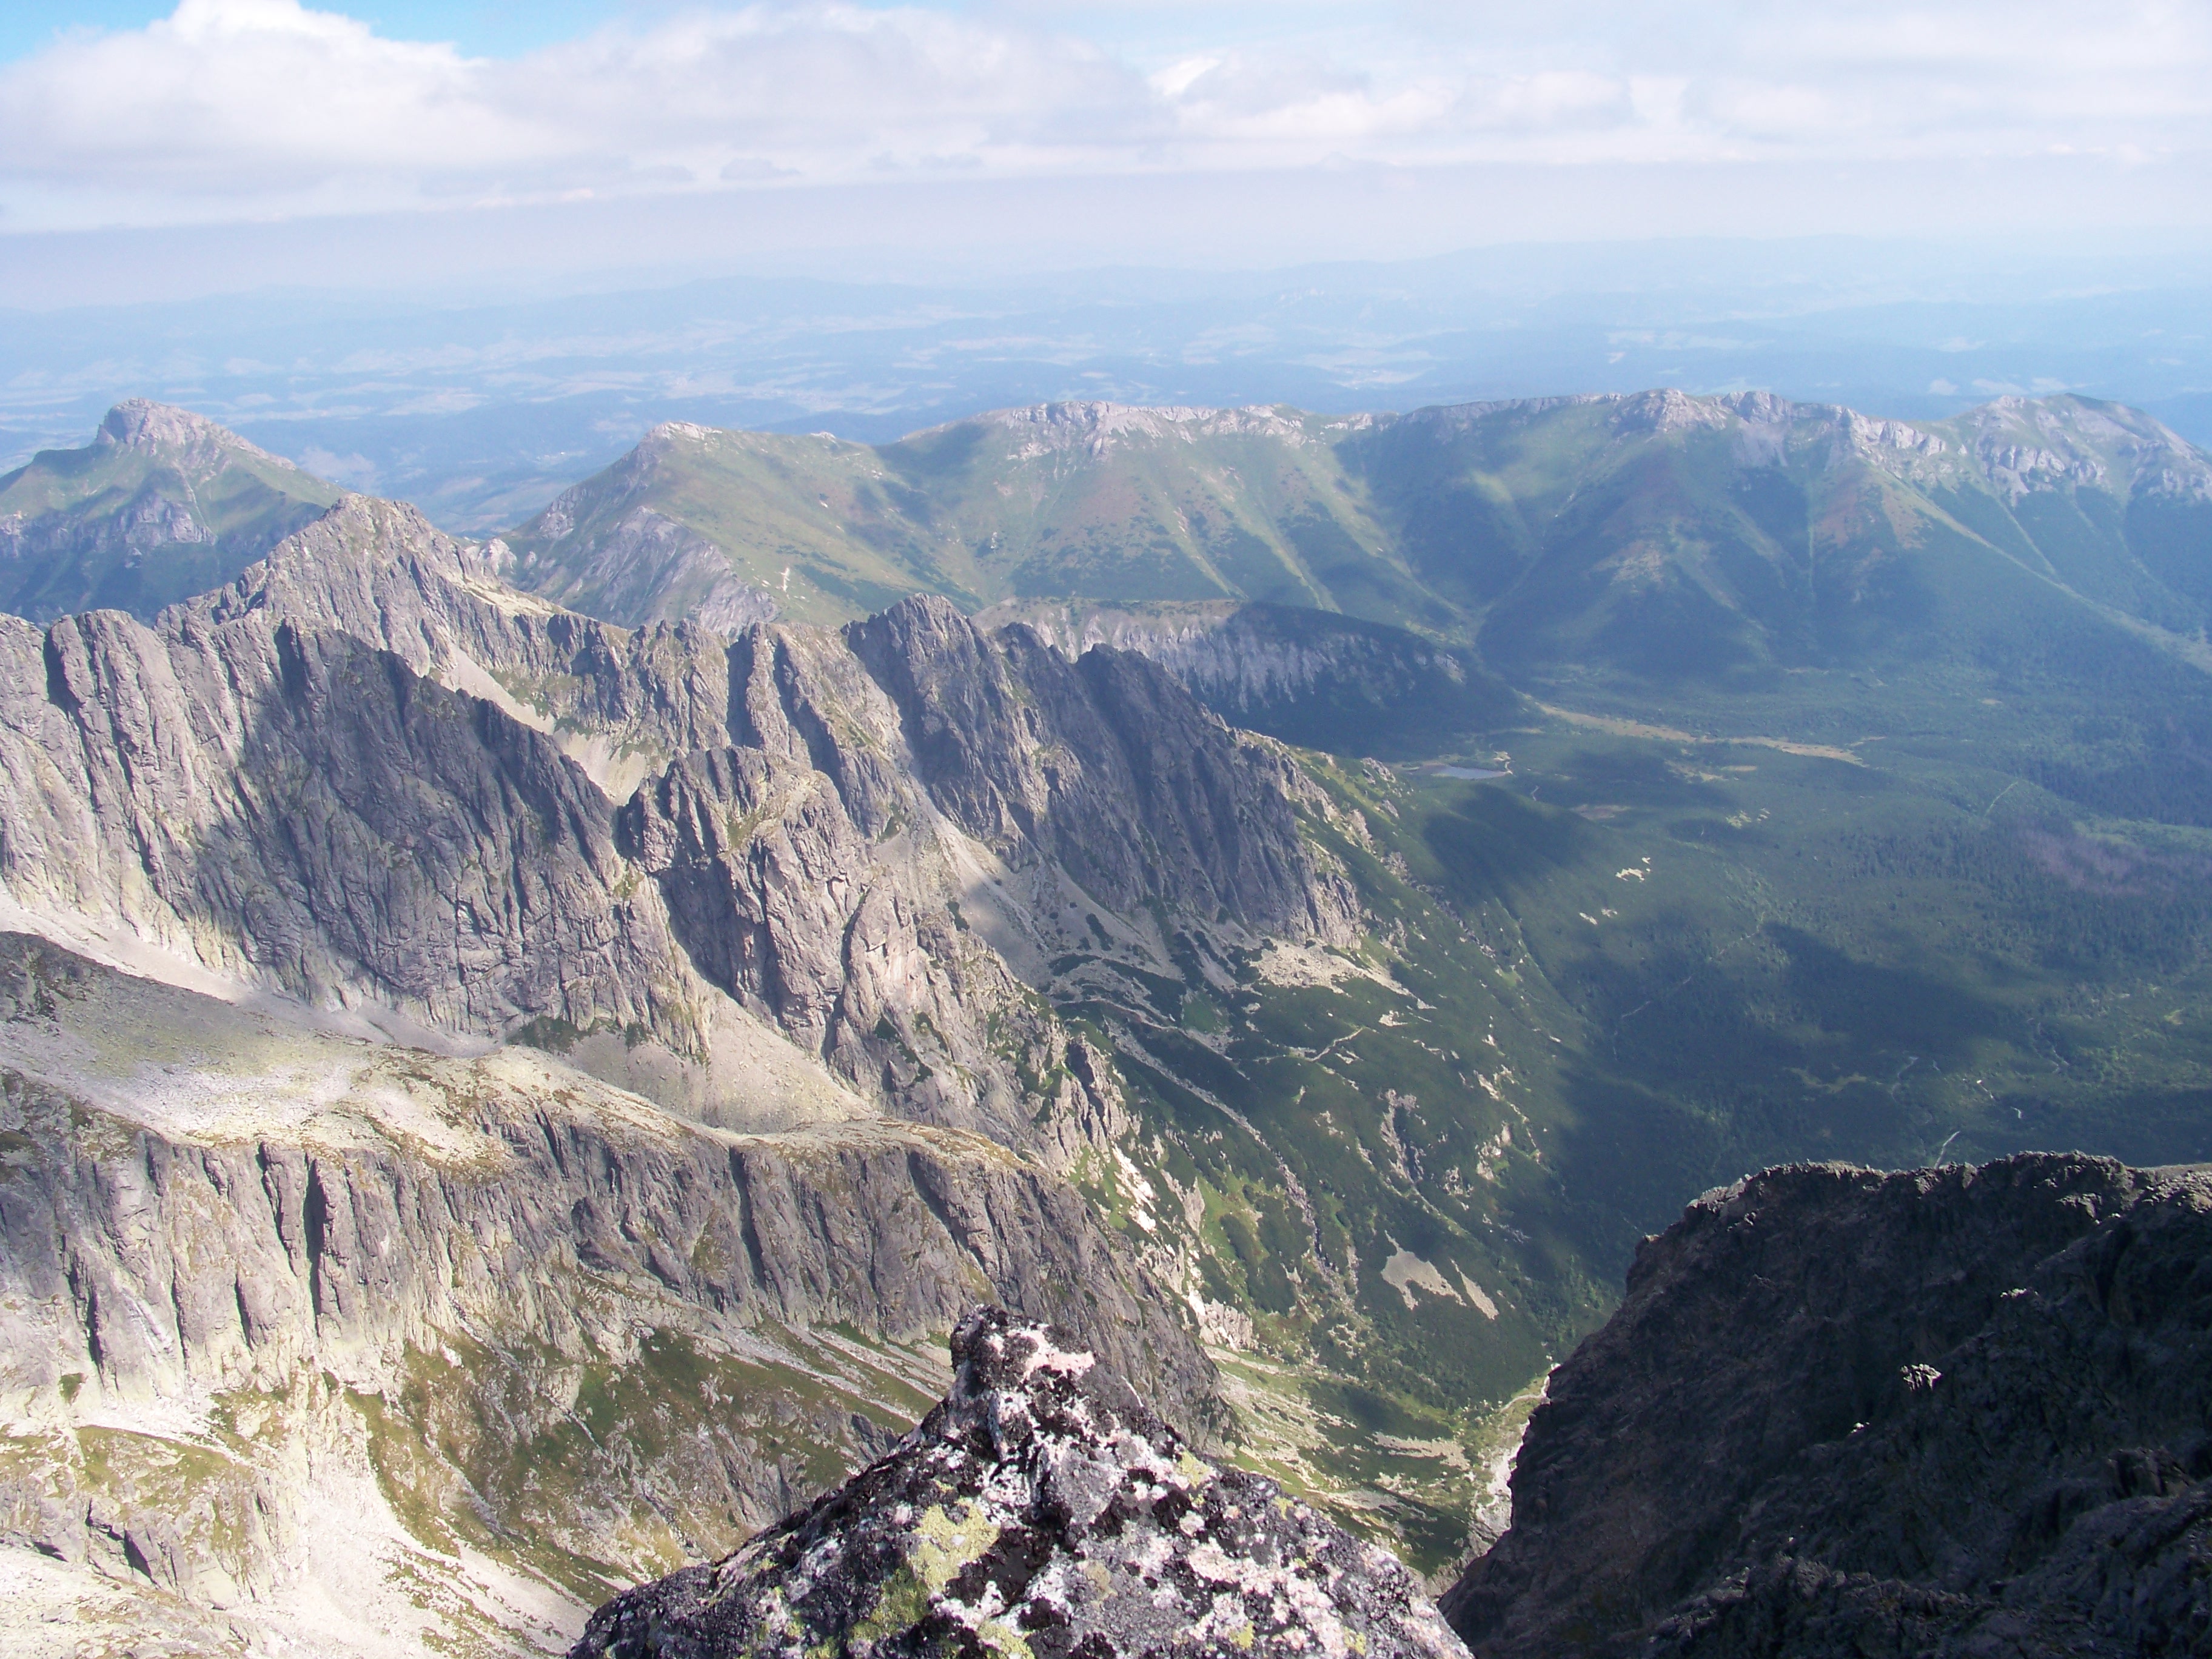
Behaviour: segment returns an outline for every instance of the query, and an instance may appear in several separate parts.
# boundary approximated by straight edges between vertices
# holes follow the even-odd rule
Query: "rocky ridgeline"
[[[1513,722],[1522,710],[1517,695],[1482,670],[1472,652],[1452,649],[1403,629],[1355,617],[1278,605],[1206,601],[1137,606],[1030,600],[1003,603],[979,615],[978,623],[1020,622],[1071,660],[1098,645],[1146,656],[1166,669],[1201,702],[1229,722],[1306,746],[1360,754],[1422,753],[1449,735],[1491,732]]]
[[[954,1653],[1047,1659],[1159,1659],[1241,1653],[1389,1659],[1463,1652],[1409,1572],[1383,1552],[1358,1541],[1264,1479],[1200,1459],[1119,1378],[1064,1334],[986,1308],[969,1316],[953,1334],[954,1383],[949,1395],[897,1448],[845,1485],[720,1562],[692,1567],[620,1596],[595,1614],[570,1659],[729,1659],[835,1653],[875,1659]]]
[[[933,599],[842,629],[612,628],[513,589],[501,548],[453,542],[404,507],[350,496],[235,580],[143,623],[115,611],[0,625],[0,917],[21,932],[0,941],[0,1540],[339,1652],[374,1648],[301,1624],[307,1600],[368,1596],[393,1561],[505,1632],[555,1629],[612,1585],[723,1548],[844,1474],[938,1391],[911,1354],[981,1297],[1060,1322],[1202,1435],[1224,1426],[1213,1371],[1160,1284],[1064,1178],[1132,1135],[1110,1057],[1069,1030],[1035,988],[1056,956],[1113,918],[1123,951],[1170,972],[1178,951],[1230,954],[1267,937],[1350,938],[1350,889],[1300,834],[1300,776],[1276,744],[1232,732],[1145,659],[1105,650],[1071,663],[1018,628],[985,632]],[[352,1521],[319,1533],[311,1505],[342,1490]]]
[[[2054,1659],[2082,1652],[2179,1656],[2212,1652],[2212,1170],[2139,1170],[2088,1157],[2039,1154],[1898,1175],[1826,1164],[1774,1170],[1703,1199],[1638,1254],[1621,1310],[1553,1374],[1514,1471],[1512,1527],[1445,1599],[1451,1622],[1483,1659],[1636,1655],[1786,1659]]]
[[[1300,836],[1292,770],[1271,745],[1232,733],[1146,659],[1107,650],[1070,664],[1019,627],[986,635],[940,599],[916,599],[842,631],[754,627],[730,643],[689,624],[629,631],[563,611],[504,585],[499,550],[453,544],[404,507],[351,496],[234,583],[143,625],[116,612],[65,618],[46,629],[0,619],[0,879],[16,904],[64,939],[125,939],[228,979],[320,1004],[385,1008],[444,1032],[559,1041],[586,1067],[710,1120],[757,1127],[747,1033],[765,1024],[894,1114],[1030,1143],[1037,1117],[1020,1076],[1067,1076],[1065,1034],[1021,981],[1086,934],[1085,894],[1158,934],[1151,905],[1204,939],[1351,936],[1351,890]],[[1151,939],[1158,966],[1173,972],[1167,939]]]

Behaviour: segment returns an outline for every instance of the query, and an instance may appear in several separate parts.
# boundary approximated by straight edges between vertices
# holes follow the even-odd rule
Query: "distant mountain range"
[[[2080,398],[2003,398],[1949,421],[1911,425],[1754,393],[1704,398],[1663,392],[1438,408],[1407,415],[1327,418],[1286,409],[1215,410],[1062,404],[984,414],[882,446],[669,424],[504,538],[518,585],[625,626],[683,617],[728,634],[755,620],[848,621],[917,592],[1028,617],[1052,605],[1079,635],[1110,611],[1121,641],[1209,635],[1251,605],[1308,614],[1267,625],[1409,663],[1447,651],[1461,679],[1494,669],[1521,684],[1681,704],[1707,693],[1787,695],[1790,675],[1839,671],[1916,678],[2066,647],[2211,663],[2212,460],[2147,416]],[[0,558],[9,607],[37,617],[106,604],[141,615],[234,574],[339,494],[196,416],[136,403],[112,411],[89,450],[45,453],[0,484]],[[1246,722],[1274,729],[1247,696]]]
[[[1802,667],[1916,665],[1974,647],[1988,625],[2081,611],[2184,651],[2212,615],[2212,586],[2197,551],[2212,539],[2212,460],[2146,416],[2076,398],[2006,398],[1949,421],[1913,425],[1757,394],[1704,398],[1663,392],[1428,409],[1408,415],[1326,418],[1292,410],[1139,410],[1101,404],[1049,405],[976,416],[883,446],[664,425],[622,462],[570,490],[509,537],[524,582],[565,603],[630,623],[656,617],[843,619],[922,590],[975,607],[1010,600],[1079,599],[1120,605],[1236,600],[1316,608],[1479,647],[1493,665],[1544,678],[1759,683]]]
[[[2212,531],[2212,460],[2147,416],[2083,398],[2003,398],[1949,421],[1910,424],[1753,393],[1711,398],[1664,392],[1435,408],[1406,415],[1326,418],[1289,409],[1214,410],[1074,404],[995,411],[878,447],[671,423],[506,537],[526,586],[625,624],[685,617],[726,629],[764,617],[846,621],[915,592],[938,592],[969,606],[1042,599],[1145,604],[1236,599],[1315,608],[1498,646],[1511,634],[1523,658],[1581,638],[1602,642],[1661,614],[1680,613],[1661,636],[1726,645],[1723,666],[1800,658],[1849,643],[1855,612],[1877,629],[1941,570],[1939,548],[1984,549],[2094,605],[2185,635],[2203,625],[2212,589],[2193,554]],[[160,591],[218,571],[224,580],[341,492],[198,416],[139,401],[117,406],[87,451],[46,451],[0,483],[16,610],[80,590],[146,617],[167,601]],[[93,561],[108,548],[150,571],[124,584]]]

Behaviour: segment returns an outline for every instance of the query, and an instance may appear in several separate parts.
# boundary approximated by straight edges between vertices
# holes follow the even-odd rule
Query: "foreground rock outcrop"
[[[988,1654],[1076,1659],[1263,1653],[1381,1658],[1462,1652],[1406,1569],[1373,1547],[1361,1544],[1260,1477],[1205,1462],[1143,1406],[1131,1389],[1062,1334],[987,1307],[964,1319],[954,1335],[952,1391],[897,1448],[840,1489],[715,1565],[693,1566],[617,1598],[597,1613],[570,1659],[721,1659],[725,1656]]]
[[[1547,1401],[1534,1414],[1514,1477],[1512,1528],[1445,1598],[1452,1624],[1484,1659],[1636,1654],[1816,1659],[1955,1655],[2024,1659],[2089,1651],[2175,1656],[2212,1649],[2212,1169],[2131,1170],[2110,1160],[2038,1153],[1989,1164],[1887,1175],[1836,1165],[1785,1167],[1705,1197],[1638,1254],[1620,1311],[1553,1376]]]

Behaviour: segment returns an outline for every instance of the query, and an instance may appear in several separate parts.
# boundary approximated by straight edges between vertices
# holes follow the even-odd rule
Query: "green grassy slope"
[[[1585,399],[1425,411],[1353,438],[1346,457],[1423,584],[1461,608],[1494,665],[1526,677],[1665,696],[1691,684],[1753,690],[1807,666],[1900,670],[1974,659],[1994,637],[2118,621],[2182,653],[2203,623],[2212,544],[2212,463],[2142,416],[2078,398],[2006,402],[1922,428],[1752,395],[1729,400],[1657,392],[1628,399]]]
[[[2212,830],[2093,811],[2032,781],[2035,730],[2016,711],[1977,704],[1978,730],[1902,723],[1851,750],[1550,715],[1451,758],[1459,772],[1511,767],[1496,779],[1308,757],[1332,803],[1312,831],[1346,860],[1376,921],[1365,942],[1307,982],[1263,957],[1213,973],[1192,961],[1180,985],[1142,981],[1099,957],[1059,963],[1054,996],[1109,1041],[1156,1152],[1141,1172],[1161,1196],[1139,1220],[1127,1176],[1091,1187],[1135,1239],[1177,1234],[1192,1215],[1206,1295],[1254,1320],[1246,1364],[1302,1411],[1256,1410],[1258,1456],[1288,1435],[1294,1475],[1426,1571],[1448,1561],[1479,1493],[1480,1449],[1490,1417],[1608,1310],[1637,1243],[1700,1191],[1774,1162],[1831,1158],[1893,1167],[2043,1148],[2081,1148],[2147,1164],[2212,1158]]]
[[[2011,399],[1922,428],[1754,394],[1705,399],[1655,392],[1330,419],[1284,409],[1202,412],[1057,404],[975,417],[882,447],[670,427],[514,533],[526,579],[554,598],[628,622],[679,614],[697,598],[697,578],[642,582],[618,553],[642,522],[679,525],[796,620],[846,620],[908,591],[943,591],[965,605],[1067,599],[1120,605],[1240,600],[1340,613],[1480,648],[1492,666],[1534,681],[1665,698],[1692,686],[1756,690],[1807,667],[1899,670],[1967,662],[2075,629],[2129,630],[2171,653],[2212,658],[2200,637],[2212,614],[2212,462],[2143,416],[2082,398]]]
[[[577,487],[507,538],[522,555],[524,578],[554,598],[628,622],[680,614],[684,592],[617,592],[615,573],[600,569],[602,550],[641,512],[673,520],[714,544],[742,578],[769,591],[786,615],[800,621],[849,620],[910,591],[940,591],[965,604],[1069,596],[1127,601],[1249,599],[1401,620],[1426,603],[1394,565],[1385,538],[1344,480],[1329,441],[1334,423],[1293,411],[1133,410],[1087,404],[982,416],[881,447],[677,427],[658,428],[635,454]]]
[[[222,584],[338,500],[340,490],[188,412],[134,400],[109,412],[93,443],[81,449],[44,452],[0,480],[0,608],[42,621],[93,608],[122,608],[149,620],[166,605]]]

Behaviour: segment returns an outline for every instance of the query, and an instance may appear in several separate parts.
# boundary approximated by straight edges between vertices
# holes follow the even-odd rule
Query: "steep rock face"
[[[988,638],[939,601],[913,601],[849,635],[756,628],[731,647],[690,624],[628,631],[562,611],[504,585],[502,550],[455,544],[404,507],[352,496],[228,587],[173,610],[155,629],[110,612],[0,630],[9,674],[0,721],[1,871],[15,902],[72,935],[125,937],[236,979],[326,1004],[390,1008],[449,1033],[561,1041],[605,1074],[710,1113],[727,1104],[761,1020],[878,1100],[909,1115],[1023,1141],[1038,1114],[1017,1076],[1060,1072],[1064,1036],[1018,978],[1085,926],[1066,889],[1111,910],[1158,902],[1237,933],[1343,933],[1347,891],[1299,837],[1294,772],[1268,749],[1237,740],[1142,660],[1103,653],[1074,671],[1024,634]],[[960,900],[982,890],[992,942],[962,919]]]
[[[532,1016],[679,1032],[692,1018],[658,907],[623,903],[611,805],[552,742],[488,704],[418,677],[394,657],[337,632],[309,632],[258,611],[216,628],[158,635],[113,612],[64,619],[43,638],[22,624],[7,626],[6,876],[20,904],[119,927],[226,975],[329,1003],[383,1002],[451,1030],[496,1034]]]
[[[1403,629],[1354,617],[1279,605],[1224,603],[1124,606],[1030,601],[994,606],[978,622],[1023,621],[1071,660],[1098,644],[1146,656],[1164,666],[1204,705],[1231,723],[1308,747],[1364,755],[1428,754],[1455,736],[1488,732],[1512,722],[1520,703],[1516,693],[1480,667],[1470,651],[1446,647]]]
[[[1479,1655],[2059,1655],[2094,1649],[2155,1656],[2205,1651],[2212,1630],[2212,1173],[2138,1170],[2079,1156],[2024,1155],[1987,1165],[1887,1175],[1832,1165],[1779,1169],[1702,1200],[1638,1254],[1621,1310],[1557,1372],[1531,1423],[1513,1479],[1512,1528],[1445,1598],[1451,1621]]]
[[[228,586],[195,599],[165,624],[165,631],[191,640],[257,613],[310,630],[333,631],[395,655],[415,673],[497,703],[508,714],[551,736],[611,795],[618,797],[672,757],[720,740],[728,705],[721,641],[699,627],[679,623],[628,630],[578,615],[513,589],[505,580],[513,561],[503,545],[456,543],[406,505],[349,495],[322,519],[283,543]]]
[[[1282,793],[1274,771],[1153,665],[1132,653],[1096,649],[1071,664],[1018,623],[988,638],[944,599],[921,597],[845,629],[854,652],[894,701],[921,778],[941,808],[965,830],[1019,863],[1053,859],[1084,887],[1121,909],[1154,899],[1199,916],[1236,917],[1258,931],[1341,932],[1353,907],[1347,887],[1320,880],[1292,817],[1274,805]]]
[[[1139,1270],[1068,1188],[981,1138],[868,1119],[779,1137],[734,1134],[685,1123],[526,1050],[461,1060],[337,1038],[179,989],[127,978],[32,938],[0,934],[0,1540],[196,1601],[283,1615],[294,1590],[365,1544],[317,1530],[311,1494],[319,1465],[374,1478],[371,1514],[404,1551],[480,1549],[571,1596],[727,1547],[877,1451],[919,1404],[913,1346],[984,1295],[1078,1328],[1188,1423],[1216,1428],[1210,1366]]]
[[[340,1492],[365,1528],[349,1560],[451,1586],[501,1572],[544,1630],[609,1585],[720,1550],[880,1449],[886,1423],[913,1420],[914,1342],[986,1296],[1067,1326],[1201,1435],[1224,1428],[1212,1374],[1170,1296],[1063,1177],[1149,1157],[1105,1049],[1065,1027],[1043,995],[1056,952],[1110,926],[1124,954],[1166,975],[1189,936],[1223,953],[1348,927],[1347,890],[1300,832],[1303,777],[1274,745],[1232,735],[1150,663],[1107,651],[1072,667],[1023,630],[989,635],[921,601],[869,629],[612,628],[513,590],[504,550],[445,538],[405,507],[350,496],[233,582],[143,623],[110,611],[0,631],[0,866],[8,921],[242,1000],[266,1041],[238,1035],[211,1099],[200,1000],[154,987],[68,1015],[70,969],[29,942],[6,1040],[7,1398],[35,1429],[0,1449],[5,1531],[73,1565],[209,1606],[289,1607],[330,1558],[301,1520],[303,1492]],[[974,773],[925,763],[913,738],[933,704],[994,724],[948,742],[1014,745]],[[662,1103],[661,1112],[500,1040],[520,1037]],[[1115,841],[1152,845],[1166,872],[1155,878]],[[423,1047],[329,1045],[375,1030]]]
[[[945,1652],[1019,1654],[1039,1659],[1134,1659],[1254,1652],[1393,1659],[1462,1652],[1406,1570],[1377,1549],[1360,1544],[1265,1480],[1200,1460],[1115,1376],[1066,1334],[986,1307],[967,1318],[954,1334],[952,1391],[896,1449],[843,1486],[731,1556],[629,1592],[596,1613],[570,1659],[699,1659],[836,1651],[866,1659]]]
[[[769,590],[738,580],[721,550],[685,526],[648,506],[636,506],[613,520],[611,528],[590,544],[590,556],[552,593],[556,598],[587,599],[595,611],[615,617],[677,615],[696,618],[703,625],[728,634],[776,617],[779,607]],[[581,503],[572,489],[549,508],[540,522],[547,532],[565,536],[571,526],[567,515]]]
[[[902,847],[881,848],[854,824],[825,774],[770,759],[758,750],[731,748],[689,755],[632,798],[620,818],[626,847],[658,884],[673,930],[694,969],[747,1005],[758,1007],[786,1036],[920,1120],[984,1127],[1012,1145],[1029,1139],[1031,1116],[988,1030],[995,1018],[1007,1037],[1055,1045],[1051,1020],[1028,1003],[1019,982],[986,945],[957,929],[934,900],[938,889]]]

